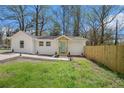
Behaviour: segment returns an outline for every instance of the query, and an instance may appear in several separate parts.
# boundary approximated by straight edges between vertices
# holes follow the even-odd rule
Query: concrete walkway
[[[24,54],[22,54],[21,57],[30,58],[34,59],[38,59],[51,60],[59,60],[68,61],[70,59],[67,57],[60,57],[58,58],[47,56],[34,55]]]
[[[68,61],[70,59],[67,57],[60,57],[58,58],[46,56],[35,55],[25,54],[21,54],[21,57],[19,53],[8,53],[6,54],[0,54],[0,62],[3,62],[7,60],[12,59],[19,57],[29,58],[33,59],[44,60],[59,60]]]

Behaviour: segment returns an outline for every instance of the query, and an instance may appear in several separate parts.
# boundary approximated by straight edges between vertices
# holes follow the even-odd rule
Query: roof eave
[[[60,36],[54,39],[61,39],[59,38],[64,37],[68,39],[69,40],[73,40],[67,36],[63,35],[61,36]]]

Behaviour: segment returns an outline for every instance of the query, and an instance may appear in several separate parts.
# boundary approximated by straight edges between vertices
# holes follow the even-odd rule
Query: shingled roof
[[[35,38],[40,39],[55,39],[60,36],[35,36]]]
[[[35,36],[28,33],[25,33],[28,35],[34,38],[39,39],[55,39],[61,36]],[[75,36],[77,37],[73,36],[67,36],[68,38],[73,39],[86,39],[86,38]],[[63,36],[64,36],[64,35],[63,34]]]
[[[30,33],[25,32],[21,31],[22,32],[33,38],[40,39],[57,39],[58,38],[62,36],[35,36]],[[70,39],[78,39],[76,40],[81,39],[85,39],[87,38],[79,37],[71,36],[61,35],[64,36]],[[11,37],[12,37],[12,36],[11,35]]]

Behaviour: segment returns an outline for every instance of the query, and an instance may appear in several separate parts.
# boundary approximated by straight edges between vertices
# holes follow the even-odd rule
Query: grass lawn
[[[93,87],[124,87],[124,79],[123,77],[119,77],[118,75],[114,73],[109,70],[102,68],[91,62],[85,59],[77,58],[72,61],[67,62],[61,61],[45,61],[27,60],[16,60],[12,61],[2,64],[0,64],[0,87],[19,87],[17,88],[24,87],[48,87],[59,88],[57,87],[66,88],[70,88],[77,87],[75,88],[82,87],[80,88],[86,87],[84,88],[88,87],[92,88]]]
[[[6,49],[0,49],[0,53],[10,52],[12,50]]]

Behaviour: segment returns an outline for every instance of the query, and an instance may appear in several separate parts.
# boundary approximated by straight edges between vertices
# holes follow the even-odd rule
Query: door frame
[[[59,52],[60,55],[67,55],[68,51],[68,40],[59,40]],[[60,46],[61,44],[60,43],[65,43],[65,48],[67,49],[63,49],[66,51],[63,53],[61,51],[61,47],[63,46]]]

